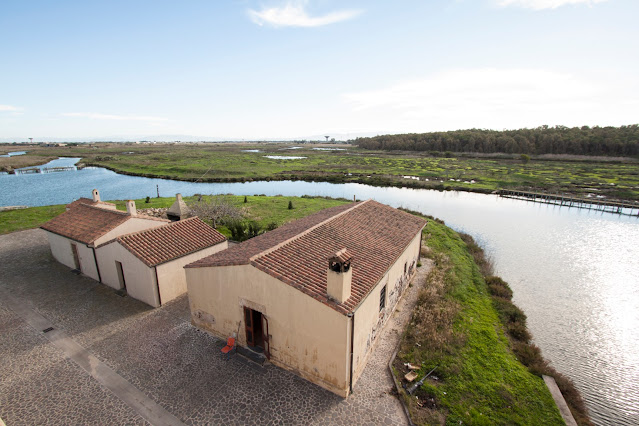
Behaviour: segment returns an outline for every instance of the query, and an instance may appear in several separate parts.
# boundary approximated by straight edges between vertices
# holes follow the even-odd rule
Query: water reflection
[[[46,175],[0,176],[0,205],[41,205],[66,203],[89,194],[92,188],[99,188],[104,199],[142,198],[156,195],[156,184],[162,196],[218,193],[282,195],[315,195],[363,199],[372,198],[389,205],[417,210],[443,219],[453,228],[473,235],[494,260],[496,272],[512,285],[515,301],[526,313],[535,342],[556,368],[573,379],[585,398],[594,422],[598,424],[636,424],[639,417],[639,244],[639,218],[594,211],[565,208],[480,194],[374,187],[358,184],[340,184],[301,182],[258,182],[223,184],[183,182],[118,175],[105,169],[96,168]],[[44,167],[73,165],[78,159],[61,159]]]
[[[14,152],[9,152],[6,154],[0,155],[0,157],[10,157],[14,156],[25,155],[26,153],[26,151],[12,151]]]

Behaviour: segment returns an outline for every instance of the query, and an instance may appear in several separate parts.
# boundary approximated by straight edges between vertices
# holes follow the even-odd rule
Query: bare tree
[[[235,220],[240,220],[243,218],[244,214],[243,210],[233,205],[230,197],[223,195],[214,195],[216,196],[202,197],[198,197],[198,200],[191,203],[187,206],[191,209],[191,215],[199,217],[204,220],[210,220],[215,229],[220,222]]]

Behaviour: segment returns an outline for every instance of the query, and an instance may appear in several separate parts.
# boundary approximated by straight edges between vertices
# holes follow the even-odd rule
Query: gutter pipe
[[[353,383],[354,367],[353,363],[354,359],[354,333],[355,319],[354,312],[352,312],[347,315],[351,320],[351,331],[350,354],[350,364],[349,387],[349,391],[351,395],[353,392]]]

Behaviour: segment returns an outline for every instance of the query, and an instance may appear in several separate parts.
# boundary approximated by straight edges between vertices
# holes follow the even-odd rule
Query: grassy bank
[[[404,395],[414,421],[419,424],[562,424],[562,420],[551,396],[541,378],[523,365],[513,351],[508,333],[519,333],[526,336],[525,323],[502,325],[500,317],[506,317],[505,311],[498,311],[484,279],[490,272],[490,264],[484,260],[478,263],[473,256],[478,247],[441,223],[431,220],[424,231],[426,244],[424,254],[434,260],[435,266],[428,277],[428,283],[421,292],[411,322],[406,330],[394,366],[397,377],[401,381],[408,370],[403,363],[421,364],[420,377],[437,366],[433,374],[437,379],[428,379],[412,398]],[[587,415],[578,412],[583,405],[576,410],[581,424],[588,424]]]
[[[265,143],[257,144],[151,144],[99,144],[59,147],[38,147],[30,149],[26,156],[20,156],[22,162],[30,160],[37,162],[55,155],[82,157],[84,163],[108,168],[120,173],[151,177],[160,177],[187,181],[228,182],[259,180],[309,180],[335,182],[355,182],[381,186],[407,186],[419,188],[489,192],[499,189],[514,189],[563,193],[577,195],[595,194],[610,198],[624,200],[639,200],[639,162],[635,158],[550,157],[546,156],[534,157],[525,161],[516,155],[473,156],[468,154],[370,151],[343,145],[336,147],[347,150],[333,151],[318,151],[317,146],[299,145],[300,149],[290,149],[293,145]],[[307,157],[299,160],[269,159],[266,155]],[[418,180],[403,177],[416,176]],[[245,152],[256,149],[260,152]]]

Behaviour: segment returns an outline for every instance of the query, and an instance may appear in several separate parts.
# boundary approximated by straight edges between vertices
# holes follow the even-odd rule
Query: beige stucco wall
[[[414,238],[399,258],[387,272],[383,278],[360,304],[356,309],[354,315],[355,319],[354,346],[354,384],[363,372],[368,357],[374,348],[381,329],[393,312],[403,292],[407,287],[415,271],[419,255],[421,236],[421,231]],[[385,284],[386,286],[386,306],[380,313],[380,293]],[[355,269],[358,265],[354,264],[351,268]],[[404,265],[406,265],[406,273],[404,273]]]
[[[66,238],[48,231],[45,231],[48,239],[53,257],[60,263],[61,263],[72,269],[76,267],[75,266],[71,246],[72,241]]]
[[[221,243],[171,261],[157,266],[157,275],[159,283],[160,299],[162,304],[166,303],[185,293],[187,290],[186,278],[184,266],[195,261],[228,248],[228,240]]]
[[[349,372],[350,319],[294,288],[249,265],[200,268],[186,268],[187,285],[193,323],[197,326],[208,330],[225,339],[239,330],[238,342],[241,346],[246,344],[243,315],[243,305],[259,311],[268,319],[270,342],[271,362],[281,367],[292,370],[301,376],[341,396],[347,396]]]
[[[147,266],[144,263],[116,241],[114,241],[96,249],[96,253],[103,283],[115,289],[121,289],[116,265],[116,261],[121,262],[125,280],[127,294],[132,297],[150,305],[156,307],[160,306],[160,301],[158,293],[154,269]]]
[[[94,245],[98,246],[107,242],[119,236],[160,226],[166,225],[168,222],[161,221],[157,220],[145,219],[137,217],[132,217],[94,241]]]
[[[97,281],[100,280],[97,269],[93,248],[88,246],[81,243],[77,243],[78,254],[80,259],[81,269],[82,273]]]
[[[45,231],[47,235],[53,257],[59,262],[70,268],[74,269],[75,267],[71,245],[76,244],[80,266],[82,273],[96,280],[99,280],[93,252],[92,248],[84,244],[67,238],[51,232]]]

